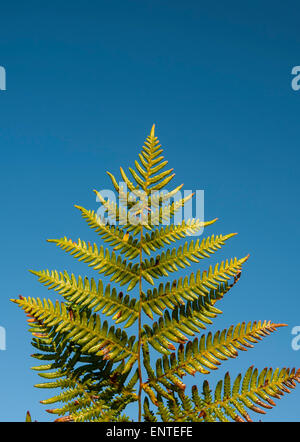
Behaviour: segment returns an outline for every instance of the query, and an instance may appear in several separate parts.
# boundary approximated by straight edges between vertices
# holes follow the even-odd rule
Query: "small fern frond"
[[[276,405],[273,399],[280,399],[284,393],[290,393],[291,389],[295,389],[296,383],[300,383],[300,371],[291,370],[286,368],[273,370],[272,368],[266,368],[260,373],[252,366],[247,371],[243,378],[240,373],[231,387],[230,373],[226,373],[224,380],[218,382],[214,395],[214,399],[206,393],[209,389],[208,381],[204,381],[203,388],[204,404],[199,411],[206,421],[206,414],[214,416],[216,420],[223,421],[228,421],[227,417],[236,421],[252,421],[247,411],[247,409],[260,414],[266,414],[264,409],[270,409]]]
[[[127,260],[122,261],[121,257],[116,255],[113,251],[110,255],[109,249],[104,249],[102,245],[98,250],[97,245],[92,246],[79,239],[77,243],[65,237],[60,239],[52,239],[47,241],[52,242],[65,251],[69,253],[80,261],[87,262],[89,266],[98,271],[98,273],[103,273],[107,276],[112,274],[110,280],[120,283],[121,286],[129,283],[127,290],[133,289],[138,282],[139,278],[138,271],[138,264],[127,263]]]
[[[92,277],[90,281],[87,277],[83,280],[79,275],[78,280],[72,273],[71,277],[66,271],[63,273],[55,271],[43,270],[45,271],[30,271],[37,276],[40,282],[50,289],[53,289],[63,296],[70,303],[83,308],[93,309],[94,313],[100,311],[107,316],[111,316],[117,325],[118,324],[126,321],[124,328],[131,326],[137,320],[139,308],[139,302],[134,298],[130,299],[129,295],[124,296],[122,292],[118,294],[115,288],[111,289],[109,284],[104,288],[101,279],[97,284]]]
[[[135,166],[136,170],[129,168],[131,174],[137,185],[133,187],[140,187],[148,194],[152,191],[160,190],[168,184],[174,176],[173,169],[163,170],[167,164],[167,161],[163,161],[164,157],[160,155],[163,151],[155,134],[155,126],[153,125],[150,134],[147,138],[142,148],[142,152],[139,156],[140,162],[135,161]],[[121,169],[122,177],[128,186],[132,191],[132,184],[128,179],[123,171]]]
[[[68,332],[67,338],[72,342],[79,344],[82,348],[82,353],[94,353],[107,359],[117,362],[129,357],[136,358],[137,343],[133,344],[136,338],[132,337],[128,339],[127,334],[119,329],[115,330],[112,326],[109,330],[106,320],[101,326],[100,317],[95,314],[89,317],[86,312],[71,314],[63,303],[56,302],[55,307],[51,301],[46,299],[42,302],[39,298],[35,299],[29,297],[16,300],[14,300],[23,310],[42,322],[48,327],[54,327],[57,333]]]
[[[163,248],[166,244],[169,245],[173,242],[194,234],[205,227],[212,224],[217,221],[217,217],[216,219],[206,222],[202,222],[197,219],[188,220],[188,221],[183,220],[180,224],[176,225],[172,225],[160,228],[152,231],[151,234],[146,233],[141,243],[143,250],[150,256],[151,251],[155,251],[158,249]]]
[[[216,265],[213,270],[211,266],[208,271],[199,272],[200,270],[195,274],[191,273],[190,277],[187,276],[174,281],[172,283],[160,284],[158,289],[148,290],[146,295],[143,296],[142,309],[153,320],[152,312],[161,315],[163,310],[166,308],[174,309],[174,307],[187,301],[192,301],[196,300],[201,296],[208,296],[212,290],[216,290],[215,295],[217,296],[217,291],[221,289],[220,294],[224,295],[224,290],[229,290],[219,284],[226,283],[233,275],[235,283],[240,275],[242,266],[248,258],[248,255],[244,258],[224,261]],[[232,287],[227,285],[228,289]]]
[[[81,212],[83,218],[87,221],[89,226],[95,230],[102,238],[106,242],[113,246],[114,246],[113,250],[117,250],[126,257],[132,259],[136,258],[139,254],[138,240],[129,235],[127,232],[114,225],[110,225],[108,221],[103,219],[94,212],[95,211],[85,209],[82,207],[75,205]]]
[[[117,421],[120,414],[127,405],[131,402],[135,402],[137,399],[137,395],[132,393],[124,392],[118,396],[108,404],[105,400],[98,400],[94,401],[88,406],[77,411],[72,412],[71,417],[74,422],[83,422],[87,421],[92,422],[108,422]]]
[[[154,412],[150,409],[150,405],[147,395],[144,399],[144,412],[143,417],[144,415],[145,422],[157,422],[157,417],[156,419]]]
[[[168,276],[168,272],[172,273],[178,271],[178,267],[183,268],[190,266],[192,261],[198,263],[200,259],[208,258],[225,244],[227,240],[236,235],[234,234],[212,236],[201,241],[199,239],[194,243],[193,239],[189,244],[187,242],[178,248],[168,249],[166,253],[165,252],[149,260],[145,259],[142,265],[143,273],[149,275],[153,278],[158,278],[162,276]]]
[[[153,379],[159,383],[166,379],[178,387],[182,388],[182,383],[181,378],[187,374],[194,376],[197,372],[204,374],[210,373],[210,370],[215,370],[219,368],[220,364],[230,358],[236,358],[238,355],[238,350],[245,351],[249,348],[253,348],[253,344],[256,343],[264,337],[277,330],[277,328],[284,326],[286,324],[276,324],[269,321],[257,322],[242,323],[224,330],[222,332],[218,331],[213,336],[210,332],[206,335],[202,335],[199,340],[195,337],[194,341],[189,341],[185,346],[181,343],[176,356],[173,352],[170,357],[165,356],[157,360],[156,367],[156,373]]]
[[[147,324],[144,325],[145,335],[144,340],[146,339],[152,346],[154,348],[164,354],[170,354],[170,350],[175,350],[174,345],[170,342],[185,344],[188,340],[187,336],[193,336],[201,330],[206,328],[206,324],[210,324],[212,323],[211,319],[215,317],[222,312],[214,307],[212,302],[208,302],[205,298],[201,297],[197,300],[195,300],[179,307],[175,307],[172,312],[172,317],[167,310],[162,317],[159,318],[158,323],[154,322],[150,328]]]

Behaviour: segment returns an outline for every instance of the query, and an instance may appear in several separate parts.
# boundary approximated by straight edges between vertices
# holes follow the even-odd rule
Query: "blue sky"
[[[170,166],[175,168],[177,185],[183,182],[187,189],[205,189],[205,218],[219,218],[218,223],[206,230],[205,234],[239,232],[215,259],[252,254],[239,283],[220,306],[225,314],[214,322],[214,330],[246,320],[270,319],[275,322],[287,322],[289,327],[281,329],[235,360],[227,361],[211,378],[212,384],[229,370],[235,375],[254,363],[260,370],[266,366],[300,366],[300,353],[291,349],[291,329],[299,324],[299,188],[298,173],[300,92],[291,88],[291,67],[300,65],[299,2],[262,1],[226,2],[139,0],[42,2],[12,1],[1,6],[0,31],[0,65],[5,67],[7,75],[7,91],[0,91],[1,204],[2,210],[0,325],[7,331],[7,351],[0,351],[0,421],[23,421],[28,408],[36,420],[51,420],[38,401],[47,397],[47,392],[32,388],[40,379],[30,368],[36,362],[28,356],[33,352],[23,312],[8,300],[19,295],[56,298],[37,282],[27,269],[64,269],[85,275],[86,267],[46,242],[47,238],[67,237],[97,240],[72,205],[77,204],[96,210],[97,206],[92,189],[109,187],[106,169],[117,175],[120,164],[125,168],[131,165],[154,122]],[[299,421],[300,387],[261,419]]]

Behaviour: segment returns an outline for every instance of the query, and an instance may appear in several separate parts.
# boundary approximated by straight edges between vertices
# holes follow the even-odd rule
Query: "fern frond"
[[[240,373],[231,387],[230,374],[226,373],[224,380],[219,382],[215,390],[214,399],[208,397],[205,391],[209,390],[209,386],[206,380],[203,385],[204,404],[199,410],[205,420],[206,414],[213,415],[217,420],[224,421],[228,421],[227,417],[236,421],[252,421],[248,413],[247,409],[260,414],[266,414],[264,409],[269,409],[276,405],[273,399],[278,399],[285,393],[290,393],[291,389],[295,389],[296,383],[300,383],[300,371],[291,370],[287,368],[273,370],[272,368],[266,368],[260,373],[252,366],[247,371],[243,378]]]
[[[117,257],[114,252],[111,253],[102,246],[98,249],[97,245],[92,246],[79,239],[77,243],[65,237],[60,239],[52,239],[47,242],[52,242],[65,251],[69,253],[80,261],[87,263],[91,267],[101,273],[103,273],[107,276],[112,274],[110,280],[120,283],[121,286],[129,283],[127,290],[133,289],[138,282],[139,278],[138,271],[138,264],[127,263],[127,260],[122,261],[120,256]]]
[[[148,290],[146,295],[143,296],[142,309],[153,320],[152,312],[161,315],[163,310],[166,308],[174,309],[174,307],[187,301],[192,301],[196,300],[201,296],[208,296],[212,290],[216,290],[216,296],[219,289],[224,296],[224,291],[232,287],[232,285],[223,288],[220,284],[227,281],[233,276],[235,283],[241,274],[242,265],[247,261],[248,256],[238,259],[222,261],[220,265],[218,263],[213,270],[211,266],[208,271],[197,271],[196,275],[192,272],[190,277],[180,278],[170,283],[160,284],[158,289]]]
[[[127,288],[124,293],[107,282],[54,270],[31,271],[43,285],[62,296],[63,302],[21,296],[15,302],[26,312],[29,331],[32,335],[33,357],[37,362],[32,368],[41,379],[34,386],[53,395],[40,402],[51,407],[46,412],[56,416],[56,422],[126,422],[130,419],[123,411],[132,402],[138,402],[138,420],[176,422],[251,421],[248,410],[261,413],[275,405],[274,400],[289,392],[300,380],[300,370],[278,369],[265,369],[260,373],[251,366],[243,377],[239,375],[232,385],[228,372],[217,384],[213,393],[205,379],[202,393],[193,385],[191,395],[187,394],[183,376],[208,374],[230,358],[236,358],[240,351],[246,351],[263,338],[284,325],[266,321],[242,323],[214,333],[202,333],[222,311],[215,305],[239,281],[243,265],[248,258],[225,260],[203,271],[198,269],[186,276],[154,286],[154,281],[209,257],[222,247],[235,233],[187,241],[187,237],[197,234],[199,238],[203,228],[214,223],[217,219],[206,222],[184,216],[177,223],[177,215],[186,215],[185,206],[195,194],[181,195],[182,185],[166,189],[174,176],[173,169],[168,167],[153,125],[138,157],[128,173],[120,166],[122,183],[111,173],[107,171],[118,198],[107,198],[95,191],[100,206],[98,210],[88,210],[76,204],[83,218],[106,245],[80,241],[74,242],[66,237],[48,240],[116,283]],[[153,365],[150,347],[160,353]],[[138,285],[137,296],[132,298],[128,292]],[[125,329],[134,325],[133,336],[127,336]],[[145,281],[154,287],[143,289]],[[178,248],[172,246],[177,241],[182,241]],[[152,320],[144,322],[144,313]],[[102,320],[102,314],[111,321]],[[142,400],[145,396],[143,411]]]
[[[172,418],[172,421],[183,422],[189,421],[190,422],[201,422],[201,417],[199,417],[199,413],[194,408],[192,400],[181,390],[179,394],[179,400],[174,401],[168,403]]]
[[[81,307],[89,308],[96,312],[100,311],[107,316],[111,316],[117,325],[118,324],[126,321],[124,328],[131,326],[137,320],[139,308],[139,301],[132,299],[127,295],[124,297],[122,291],[118,294],[115,288],[111,289],[110,285],[107,285],[105,289],[101,280],[97,284],[93,278],[89,281],[88,277],[83,280],[79,275],[78,280],[73,274],[69,275],[65,270],[63,274],[56,271],[42,270],[44,271],[30,271],[37,276],[40,282],[50,289],[53,289],[63,296],[67,301]]]
[[[205,227],[212,224],[217,221],[217,218],[213,220],[206,222],[202,222],[197,219],[188,220],[188,221],[183,220],[181,224],[177,225],[173,225],[162,227],[151,232],[151,235],[147,233],[143,238],[141,245],[144,251],[150,256],[151,251],[155,251],[158,249],[162,248],[166,245],[191,235],[194,234]]]
[[[168,249],[166,253],[164,252],[156,257],[149,260],[145,259],[142,265],[143,275],[147,274],[149,276],[153,278],[158,278],[162,276],[168,276],[168,272],[174,273],[173,272],[178,271],[178,267],[183,268],[191,265],[190,262],[194,262],[198,263],[200,259],[207,258],[209,257],[224,245],[227,240],[236,235],[234,234],[212,236],[201,241],[199,239],[195,242],[192,240],[189,244],[186,242],[183,247],[181,245],[178,249],[174,248],[172,250]]]
[[[201,330],[206,328],[206,324],[212,324],[211,318],[214,318],[222,312],[214,307],[212,302],[208,302],[205,298],[201,297],[198,299],[176,308],[172,312],[172,317],[167,310],[163,317],[159,318],[159,321],[152,324],[152,328],[145,324],[144,328],[145,332],[145,336],[143,340],[147,340],[154,348],[164,354],[170,354],[170,350],[175,350],[175,346],[170,342],[185,344],[188,340],[186,335],[193,336]]]
[[[87,407],[79,409],[81,410],[72,412],[71,417],[74,422],[83,422],[87,421],[96,422],[108,422],[117,421],[120,414],[127,405],[131,402],[135,402],[137,399],[137,395],[132,393],[124,392],[115,398],[111,403],[107,404],[106,401],[97,399],[97,400]]]
[[[222,362],[230,358],[236,358],[238,355],[238,350],[245,351],[249,348],[253,348],[253,344],[256,343],[264,337],[277,330],[277,328],[284,326],[286,324],[276,324],[269,321],[257,322],[242,323],[223,330],[222,332],[218,331],[213,336],[210,332],[206,335],[202,335],[199,340],[196,337],[193,342],[189,341],[185,346],[181,343],[176,356],[173,352],[170,357],[165,356],[157,360],[156,367],[155,381],[160,382],[166,379],[178,387],[183,388],[181,378],[187,374],[194,376],[197,372],[204,374],[210,373],[210,370],[216,370]]]
[[[76,411],[72,413],[72,418],[75,422],[92,421],[110,421],[119,419],[123,420],[120,415],[129,403],[137,401],[137,396],[134,392],[134,387],[138,379],[138,372],[136,371],[129,382],[125,385],[125,381],[128,375],[128,372],[124,374],[120,373],[122,369],[120,366],[120,369],[116,370],[110,377],[108,382],[109,388],[107,388],[101,393],[96,396],[90,405],[81,408],[80,411]],[[119,379],[115,378],[115,376],[119,371]]]
[[[148,398],[149,397],[145,397],[144,402],[144,413],[143,415],[146,422],[156,422],[157,420],[153,412],[150,408],[150,406]]]
[[[135,186],[130,182],[123,171],[121,171],[123,179],[132,191],[132,186],[142,188],[148,195],[152,191],[161,189],[169,183],[175,174],[172,175],[173,169],[163,171],[168,161],[163,161],[164,157],[160,155],[162,152],[161,146],[155,134],[155,125],[153,125],[150,134],[147,138],[142,148],[142,151],[139,157],[141,164],[137,161],[135,161],[136,170],[129,168],[132,176],[137,185]]]
[[[131,259],[133,259],[139,255],[138,240],[129,235],[127,232],[114,225],[110,225],[108,221],[103,219],[99,216],[92,210],[88,210],[82,207],[75,205],[81,212],[83,218],[87,221],[89,226],[95,230],[102,238],[106,242],[113,246],[114,246],[114,250],[118,250],[122,254]]]
[[[47,327],[54,327],[56,332],[68,332],[67,336],[69,340],[82,346],[82,352],[94,353],[105,358],[116,362],[124,359],[128,357],[132,358],[136,358],[137,354],[137,343],[134,344],[135,337],[128,338],[127,334],[119,329],[115,330],[112,326],[109,330],[106,320],[101,326],[100,317],[95,314],[89,317],[83,312],[71,316],[64,304],[56,302],[55,307],[51,301],[46,299],[42,302],[39,298],[35,299],[29,297],[28,299],[24,298],[18,300],[14,300],[23,310],[43,322]]]

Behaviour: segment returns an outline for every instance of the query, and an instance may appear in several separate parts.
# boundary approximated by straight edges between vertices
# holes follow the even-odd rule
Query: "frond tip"
[[[156,368],[157,368],[155,378],[157,382],[164,382],[166,379],[175,385],[177,385],[181,378],[187,374],[194,376],[197,372],[203,374],[208,374],[212,370],[217,370],[222,363],[230,358],[236,358],[238,355],[238,351],[245,351],[250,348],[253,348],[255,343],[286,324],[275,324],[270,321],[256,322],[246,324],[245,322],[225,329],[222,332],[218,331],[213,335],[210,331],[207,335],[202,335],[199,340],[196,338],[192,341],[188,341],[186,345],[180,344],[177,353],[177,359],[174,352],[169,357],[165,356],[161,359],[157,359]],[[155,347],[159,352],[167,354],[167,352]],[[153,346],[153,337],[151,337],[148,342]],[[174,331],[174,336],[172,340],[176,341],[177,337]],[[172,335],[169,332],[169,340]],[[176,323],[172,326],[176,328]],[[163,342],[159,344],[163,347]]]

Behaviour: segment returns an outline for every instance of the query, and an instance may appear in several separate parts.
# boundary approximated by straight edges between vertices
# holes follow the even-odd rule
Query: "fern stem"
[[[140,264],[139,287],[139,304],[138,327],[138,367],[139,383],[138,406],[138,421],[141,422],[142,412],[142,404],[141,400],[142,390],[142,379],[141,356],[141,335],[142,329],[141,318],[142,308],[141,310],[142,302],[142,246],[140,246],[139,260]],[[141,227],[141,235],[140,244],[142,244],[143,236],[143,227]]]

